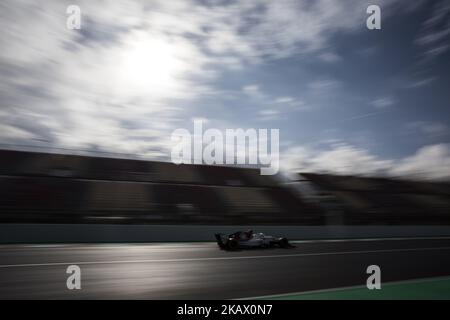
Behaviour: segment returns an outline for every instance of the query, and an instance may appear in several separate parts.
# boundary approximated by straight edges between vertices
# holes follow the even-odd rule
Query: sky
[[[54,150],[72,153],[87,150],[94,154],[105,153],[156,160],[168,160],[170,156],[171,134],[177,127],[192,130],[194,119],[202,119],[208,128],[276,128],[280,129],[280,167],[287,172],[330,172],[342,174],[405,176],[423,179],[450,180],[450,2],[443,0],[430,1],[384,0],[377,1],[351,0],[290,0],[232,1],[228,0],[118,1],[53,1],[3,0],[0,6],[0,148]],[[366,27],[367,7],[373,3],[381,7],[381,30],[370,30]],[[66,27],[68,5],[78,5],[81,10],[81,30],[71,30]]]

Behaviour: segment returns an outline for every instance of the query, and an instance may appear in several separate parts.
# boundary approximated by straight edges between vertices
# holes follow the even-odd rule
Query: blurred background
[[[0,223],[82,223],[123,224],[230,225],[293,225],[304,226],[345,225],[450,225],[450,184],[376,178],[310,173],[298,173],[295,179],[289,180],[280,176],[261,176],[258,169],[195,165],[178,165],[162,162],[15,151],[0,151]]]
[[[441,225],[450,223],[450,114],[449,3],[445,1],[355,0],[281,1],[124,1],[47,1],[43,3],[7,0],[0,3],[0,187],[0,223],[9,223],[276,225]],[[171,133],[178,128],[192,129],[193,120],[203,120],[206,129],[280,128],[280,175],[260,176],[258,168],[193,165],[174,165],[170,163]],[[368,4],[381,6],[382,30],[369,30],[366,26]],[[68,5],[80,7],[81,29],[67,29]]]

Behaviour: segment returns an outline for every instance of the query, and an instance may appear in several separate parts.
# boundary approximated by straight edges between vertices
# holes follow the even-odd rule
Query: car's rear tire
[[[227,242],[227,249],[230,250],[236,250],[238,247],[238,242],[239,241],[232,239]]]
[[[279,246],[282,248],[288,248],[289,246],[289,244],[288,239],[284,238],[281,238],[279,242]]]

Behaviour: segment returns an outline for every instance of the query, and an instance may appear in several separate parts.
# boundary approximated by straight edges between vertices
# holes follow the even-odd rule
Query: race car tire
[[[289,247],[289,243],[287,239],[285,238],[281,238],[279,242],[279,246],[282,248],[287,248]]]
[[[238,241],[237,241],[233,239],[234,240],[229,240],[227,243],[227,249],[230,250],[236,250],[238,247]]]

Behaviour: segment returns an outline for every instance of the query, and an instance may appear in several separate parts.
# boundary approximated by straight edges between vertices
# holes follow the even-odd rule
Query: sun
[[[140,34],[128,40],[122,53],[119,60],[119,76],[125,85],[136,90],[166,90],[171,88],[175,88],[184,70],[185,70],[183,61],[177,55],[177,47],[175,43],[170,43],[167,39],[149,34]]]

